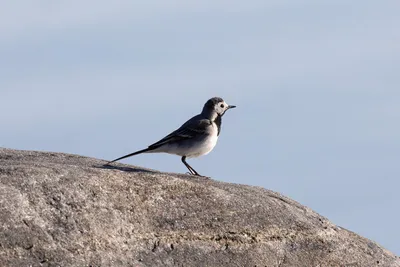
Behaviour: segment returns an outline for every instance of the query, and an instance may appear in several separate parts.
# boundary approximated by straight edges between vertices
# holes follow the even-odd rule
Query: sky
[[[122,0],[42,1],[3,1],[0,6],[0,147],[70,153],[110,160],[143,148],[168,134],[200,111],[210,97],[219,96],[237,108],[226,113],[223,119],[221,134],[216,148],[206,156],[187,161],[200,173],[221,181],[259,186],[279,192],[311,208],[334,223],[375,241],[400,256],[400,193],[400,12],[400,1],[345,0],[305,1],[267,0],[140,1]],[[182,173],[188,171],[177,156],[164,154],[144,154],[121,161],[162,171]]]

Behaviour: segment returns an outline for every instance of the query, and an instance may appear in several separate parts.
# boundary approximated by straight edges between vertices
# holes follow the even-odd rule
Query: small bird
[[[236,106],[227,104],[221,97],[213,97],[206,102],[201,113],[193,117],[186,122],[179,128],[162,139],[146,148],[121,157],[111,161],[106,164],[107,165],[113,162],[129,157],[143,153],[167,153],[181,156],[181,160],[192,175],[202,176],[197,172],[186,162],[186,158],[190,158],[197,157],[208,154],[216,145],[221,129],[222,117],[228,109],[236,108]]]

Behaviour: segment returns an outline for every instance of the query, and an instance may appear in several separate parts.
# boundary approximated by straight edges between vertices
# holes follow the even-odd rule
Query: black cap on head
[[[210,99],[206,102],[205,107],[207,106],[208,107],[214,107],[216,104],[225,101],[222,98],[218,97],[214,97]]]

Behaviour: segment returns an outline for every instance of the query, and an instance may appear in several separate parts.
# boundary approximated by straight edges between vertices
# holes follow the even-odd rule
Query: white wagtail
[[[186,158],[198,157],[209,153],[216,145],[221,129],[222,117],[228,109],[234,108],[237,106],[229,105],[221,98],[215,97],[208,100],[205,104],[201,113],[193,117],[186,122],[178,129],[157,142],[151,145],[146,148],[121,157],[107,163],[107,164],[142,153],[166,153],[178,155],[182,157],[181,159],[191,174],[201,176],[186,162]]]

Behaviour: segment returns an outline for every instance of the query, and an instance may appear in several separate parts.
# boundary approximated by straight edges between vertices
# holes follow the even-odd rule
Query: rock
[[[333,224],[308,208],[280,194],[258,187],[219,182],[210,179],[180,174],[165,173],[116,163],[114,167],[103,167],[105,161],[70,154],[0,149],[0,266],[7,266],[282,266],[400,266],[400,259],[374,242]]]

